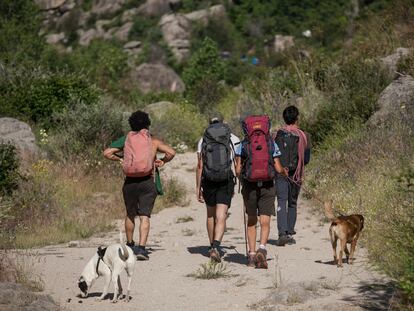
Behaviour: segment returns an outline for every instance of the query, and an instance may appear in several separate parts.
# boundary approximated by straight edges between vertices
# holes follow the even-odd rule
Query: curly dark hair
[[[139,110],[133,113],[132,113],[128,120],[130,126],[132,131],[139,131],[142,129],[148,129],[151,124],[151,122],[149,116],[146,112]]]
[[[293,124],[297,121],[299,114],[299,110],[294,106],[289,106],[283,110],[283,118],[286,124],[289,125]]]

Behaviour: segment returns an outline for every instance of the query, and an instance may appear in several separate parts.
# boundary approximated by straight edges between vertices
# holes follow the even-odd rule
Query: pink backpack
[[[147,129],[143,129],[138,132],[130,131],[127,136],[124,147],[124,152],[123,171],[126,176],[131,177],[142,177],[147,176],[152,174],[154,169],[154,159],[152,142],[151,137]]]

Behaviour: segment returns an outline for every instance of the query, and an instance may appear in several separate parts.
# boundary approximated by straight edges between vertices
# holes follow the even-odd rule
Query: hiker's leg
[[[139,233],[139,245],[144,246],[146,245],[147,240],[150,229],[150,218],[147,216],[139,216],[140,220]]]
[[[214,206],[207,206],[207,218],[206,223],[207,231],[210,243],[211,245],[214,239],[215,217],[216,217],[216,207]]]
[[[214,234],[214,240],[216,240],[221,242],[223,237],[226,225],[226,221],[227,215],[228,206],[224,204],[217,204],[216,207],[215,223]]]
[[[290,181],[289,186],[289,190],[288,201],[287,222],[288,226],[287,228],[289,233],[291,234],[296,230],[294,230],[297,218],[297,203],[300,190],[300,186]]]
[[[288,231],[287,214],[287,209],[289,189],[289,183],[286,178],[282,176],[278,176],[276,180],[277,196],[277,220],[278,234],[279,236],[284,234]]]
[[[260,235],[260,245],[262,245],[266,246],[266,245],[268,241],[270,230],[270,221],[271,217],[267,215],[260,215],[259,220],[260,218],[260,228],[261,226]]]
[[[126,208],[125,227],[127,242],[130,243],[133,241],[133,237],[135,225],[135,217],[137,216],[138,204],[139,191],[136,183],[130,182],[127,178],[123,187],[123,196]]]
[[[256,250],[256,229],[257,219],[257,215],[248,215],[247,228],[247,236],[248,240],[249,252],[255,252]]]

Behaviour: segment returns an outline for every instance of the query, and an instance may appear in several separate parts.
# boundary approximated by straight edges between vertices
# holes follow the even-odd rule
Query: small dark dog
[[[348,264],[352,264],[357,241],[362,230],[364,225],[364,217],[359,214],[354,214],[347,216],[343,216],[335,217],[333,211],[332,204],[332,200],[324,203],[325,207],[325,211],[327,218],[331,220],[331,225],[329,231],[332,247],[333,249],[334,263],[336,263],[338,267],[342,267],[342,262],[343,252],[345,252],[347,259]],[[340,242],[339,258],[337,256],[336,249],[338,238]],[[347,246],[347,243],[351,243],[351,249],[349,253]]]

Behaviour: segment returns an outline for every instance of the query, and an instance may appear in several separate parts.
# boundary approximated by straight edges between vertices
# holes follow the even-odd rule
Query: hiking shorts
[[[232,198],[234,194],[234,189],[235,183],[233,179],[227,181],[221,182],[214,182],[203,179],[201,185],[203,192],[203,197],[205,202],[207,206],[215,206],[218,204],[224,204],[230,207]]]
[[[259,215],[275,216],[275,206],[276,188],[273,181],[264,182],[260,187],[257,183],[243,180],[241,193],[242,193],[244,204],[246,209],[246,213],[250,216],[261,216]]]
[[[146,216],[150,217],[154,206],[155,200],[157,196],[157,192],[153,176],[148,176],[144,177],[126,177],[123,187],[123,195],[126,208],[127,215],[130,219],[134,219],[137,216]]]

